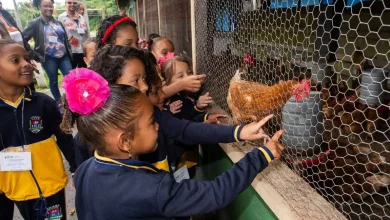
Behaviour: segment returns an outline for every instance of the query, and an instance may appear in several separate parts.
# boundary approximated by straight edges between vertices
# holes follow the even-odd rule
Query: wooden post
[[[193,70],[194,74],[197,74],[196,49],[196,30],[195,23],[196,25],[195,18],[195,0],[191,0],[190,2],[191,6],[191,32],[192,50],[192,60]]]
[[[105,12],[105,8],[100,9],[102,10],[102,20],[104,20],[106,16]]]
[[[143,23],[142,27],[143,27],[144,38],[147,38],[146,27],[147,23],[146,25],[146,5],[145,0],[143,0],[143,19],[142,23]]]
[[[158,33],[161,34],[161,19],[160,15],[161,17],[160,8],[160,0],[156,0],[157,2],[158,19]]]
[[[19,13],[18,6],[16,2],[16,0],[13,0],[15,14],[15,18],[17,23],[18,28],[22,30],[23,29],[20,18]]]

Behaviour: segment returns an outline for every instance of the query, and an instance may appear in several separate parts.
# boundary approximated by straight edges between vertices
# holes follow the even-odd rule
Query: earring
[[[129,159],[133,158],[132,157],[132,153],[131,150],[128,151],[129,155]]]

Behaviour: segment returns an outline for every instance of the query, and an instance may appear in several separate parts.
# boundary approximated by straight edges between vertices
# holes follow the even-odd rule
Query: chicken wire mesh
[[[208,73],[205,89],[211,93],[215,102],[231,115],[236,125],[258,120],[272,112],[276,117],[265,127],[270,135],[280,129],[286,129],[282,141],[287,147],[283,160],[287,165],[349,219],[390,219],[389,191],[390,175],[389,83],[390,33],[390,1],[352,0],[196,0],[195,4],[197,67],[197,73]]]

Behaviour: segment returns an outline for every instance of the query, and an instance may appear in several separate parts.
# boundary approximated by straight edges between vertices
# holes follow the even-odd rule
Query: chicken
[[[295,81],[284,81],[272,86],[265,85],[255,82],[245,81],[241,79],[241,75],[245,73],[245,67],[242,72],[239,69],[231,80],[227,98],[227,102],[229,107],[232,112],[234,124],[241,124],[244,122],[258,121],[270,114],[277,113],[294,93],[294,89],[298,98],[302,96],[306,97],[308,94],[307,87],[302,83],[302,88],[298,86],[300,84]]]

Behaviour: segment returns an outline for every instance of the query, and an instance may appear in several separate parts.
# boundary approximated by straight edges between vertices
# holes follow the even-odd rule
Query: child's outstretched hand
[[[270,150],[273,155],[275,159],[280,159],[283,151],[285,150],[285,148],[281,143],[280,145],[279,140],[281,136],[284,132],[284,130],[279,130],[279,131],[275,133],[273,137],[263,146],[267,147]]]
[[[207,76],[204,74],[200,74],[202,75],[193,75],[183,78],[183,80],[180,80],[181,87],[182,89],[180,90],[187,90],[191,92],[198,92],[201,87],[203,83],[203,79]]]
[[[272,139],[266,134],[262,128],[273,116],[273,114],[271,114],[264,118],[260,121],[258,122],[253,122],[249,124],[244,126],[241,130],[240,135],[240,139],[247,141],[251,141],[264,138],[267,140],[268,140]]]
[[[199,97],[198,101],[197,102],[196,107],[199,109],[203,109],[207,107],[207,106],[213,102],[212,98],[209,93],[208,91],[207,93]]]
[[[227,118],[227,116],[223,114],[212,113],[211,115],[210,113],[206,121],[204,121],[204,123],[209,124],[218,124],[220,123],[219,120],[225,118]]]
[[[180,112],[182,110],[180,110],[182,106],[182,101],[180,100],[178,100],[172,103],[168,103],[170,102],[168,100],[167,105],[169,104],[170,111],[172,114],[176,114]]]

